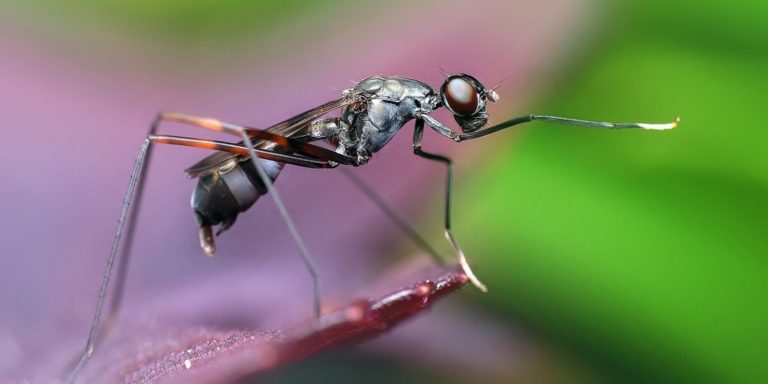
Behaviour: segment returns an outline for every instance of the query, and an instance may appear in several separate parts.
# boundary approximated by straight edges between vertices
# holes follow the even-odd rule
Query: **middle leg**
[[[312,279],[313,287],[313,310],[315,317],[319,317],[321,310],[320,288],[319,277],[314,263],[280,196],[266,171],[259,162],[259,157],[250,136],[255,133],[262,133],[270,136],[265,138],[282,146],[299,147],[305,149],[304,143],[296,143],[292,140],[278,135],[273,135],[262,131],[250,130],[244,126],[223,122],[216,119],[200,117],[176,113],[161,113],[160,119],[167,121],[174,121],[200,127],[206,129],[225,133],[241,137],[248,154],[261,181],[271,196],[297,247],[304,263]],[[308,145],[306,146],[315,147],[309,150],[323,150],[324,148]],[[327,151],[337,155],[334,151]],[[336,160],[344,160],[340,158]]]
[[[424,124],[424,120],[420,119],[416,119],[413,142],[413,148],[414,154],[427,159],[444,163],[447,167],[446,191],[445,202],[445,220],[444,225],[445,235],[451,244],[458,258],[461,267],[463,271],[474,285],[483,292],[487,292],[486,286],[476,277],[468,263],[465,255],[455,239],[451,229],[451,202],[452,180],[452,161],[447,157],[440,155],[427,152],[421,149],[421,143],[423,135]]]

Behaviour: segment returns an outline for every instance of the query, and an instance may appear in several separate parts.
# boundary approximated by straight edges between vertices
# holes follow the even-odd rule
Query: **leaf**
[[[195,383],[233,383],[303,359],[331,348],[358,343],[384,334],[402,322],[422,313],[439,299],[456,291],[466,283],[467,277],[459,272],[447,272],[433,281],[426,280],[393,292],[380,298],[354,301],[317,319],[286,331],[253,331],[238,329],[227,331],[199,329],[171,336],[154,335],[142,340],[135,338],[111,344],[108,358],[101,358],[97,366],[91,367],[80,377],[80,382],[115,382],[138,383],[172,382]]]

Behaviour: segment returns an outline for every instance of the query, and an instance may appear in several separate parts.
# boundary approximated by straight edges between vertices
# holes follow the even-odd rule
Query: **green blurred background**
[[[534,124],[520,128],[512,143],[497,138],[490,150],[474,156],[472,165],[462,165],[456,178],[455,231],[492,293],[482,295],[468,288],[460,299],[467,305],[522,328],[541,344],[546,363],[530,369],[520,381],[536,383],[550,382],[759,383],[768,379],[766,277],[768,246],[768,170],[767,131],[762,118],[768,85],[768,3],[762,1],[734,2],[719,0],[672,2],[656,0],[637,2],[598,2],[589,4],[581,40],[557,57],[562,60],[542,75],[535,97],[507,112],[495,109],[495,117],[534,112],[625,122],[643,120],[659,123],[680,115],[682,126],[671,132],[604,131]],[[191,71],[205,72],[212,67],[195,65],[194,57],[225,49],[220,44],[258,44],[259,33],[289,22],[299,24],[351,5],[355,2],[219,2],[177,1],[40,2],[14,6],[16,12],[47,20],[76,19],[85,29],[106,26],[150,42],[159,55],[169,46],[191,61]],[[453,381],[436,370],[420,370],[417,364],[342,353],[319,356],[269,377],[274,382],[332,379],[339,368],[345,370],[351,382],[408,382]],[[439,221],[440,205],[436,200],[424,214],[423,223]],[[388,377],[371,377],[369,372],[388,372]],[[241,14],[254,15],[247,20],[236,17]]]
[[[764,2],[733,3],[718,0],[697,2],[643,1],[616,5],[593,21],[602,24],[587,48],[533,108],[565,115],[615,116],[615,120],[631,121],[637,116],[682,116],[679,129],[656,135],[575,130],[568,127],[526,127],[517,147],[484,160],[488,165],[459,188],[457,223],[467,248],[484,249],[476,255],[494,286],[503,281],[504,295],[486,295],[479,299],[502,313],[518,318],[598,371],[609,371],[613,382],[765,382],[768,378],[768,338],[766,334],[766,257],[768,253],[768,171],[767,130],[762,119],[768,86],[768,4]]]

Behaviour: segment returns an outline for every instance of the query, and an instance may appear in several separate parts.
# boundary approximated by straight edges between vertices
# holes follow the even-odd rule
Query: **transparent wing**
[[[352,104],[358,101],[356,97],[348,96],[324,104],[297,115],[290,118],[282,122],[276,124],[266,129],[267,132],[287,137],[291,137],[306,128],[311,122],[324,115],[332,111]]]
[[[308,128],[313,121],[326,114],[334,110],[353,104],[357,99],[353,97],[344,97],[318,106],[265,129],[265,131],[273,134],[291,138],[292,137],[301,136]],[[217,152],[203,159],[185,170],[189,177],[195,178],[208,174],[229,160],[241,156],[223,152]],[[256,148],[263,147],[271,143],[263,140],[255,140],[253,143]]]

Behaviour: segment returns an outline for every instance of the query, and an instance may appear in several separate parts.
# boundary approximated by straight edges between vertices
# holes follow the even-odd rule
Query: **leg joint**
[[[420,147],[414,147],[414,153],[419,156],[427,159],[441,162],[445,163],[449,168],[452,164],[452,160],[449,158],[444,156],[431,153],[423,151]]]

